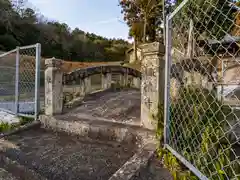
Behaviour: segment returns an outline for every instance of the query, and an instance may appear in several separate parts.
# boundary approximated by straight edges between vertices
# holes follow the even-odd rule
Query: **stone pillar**
[[[102,74],[102,87],[103,89],[107,89],[111,88],[112,76],[112,74],[110,73],[105,73],[107,74]]]
[[[120,86],[122,87],[126,87],[128,82],[128,77],[127,73],[122,73],[124,74],[120,74]]]
[[[134,88],[136,88],[140,89],[141,85],[141,79],[138,77],[133,77],[133,84]]]
[[[91,92],[91,77],[85,77],[84,80],[85,94],[87,94]]]
[[[85,89],[85,83],[84,79],[80,79],[80,95],[81,97],[86,95],[86,90],[85,92],[86,87]]]
[[[45,62],[46,67],[45,74],[45,114],[48,115],[62,114],[63,104],[63,84],[62,86],[63,73],[61,70],[62,61],[54,58],[50,58],[52,59],[46,59]]]
[[[159,110],[158,106],[159,104],[163,105],[164,103],[164,65],[165,67],[164,56],[165,49],[164,45],[157,42],[153,42],[153,43],[144,44],[139,47],[142,49],[143,55],[142,63],[141,68],[142,75],[141,86],[141,122],[144,127],[150,129],[156,129],[157,127],[157,121],[152,118],[152,114],[156,114]]]

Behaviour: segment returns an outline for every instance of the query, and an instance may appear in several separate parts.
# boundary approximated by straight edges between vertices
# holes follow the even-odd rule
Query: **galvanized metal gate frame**
[[[184,7],[189,0],[184,0],[173,12],[166,16],[166,28],[165,37],[166,35],[165,50],[166,54],[165,59],[165,79],[164,100],[164,147],[167,149],[175,156],[188,168],[198,177],[202,180],[208,180],[208,178],[203,174],[195,167],[180,154],[168,144],[169,135],[170,115],[170,88],[170,79],[171,71],[172,57],[171,53],[172,47],[172,20],[175,15]]]
[[[40,112],[40,95],[39,91],[40,87],[40,71],[41,51],[41,44],[37,43],[32,45],[27,46],[17,47],[14,49],[5,53],[1,54],[0,57],[4,57],[14,53],[16,54],[15,69],[15,95],[14,112],[7,110],[8,112],[13,113],[17,116],[33,117],[36,121]],[[20,55],[20,50],[23,50],[32,49],[34,48],[35,50],[35,75],[34,100],[34,114],[32,115],[27,114],[19,112],[19,86],[20,82],[19,77],[20,59],[21,53]]]

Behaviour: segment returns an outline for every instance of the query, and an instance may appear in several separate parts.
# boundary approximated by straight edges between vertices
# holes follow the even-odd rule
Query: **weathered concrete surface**
[[[74,109],[69,111],[70,112],[66,113],[72,115],[73,114],[78,117],[82,117],[85,115],[95,117],[99,117],[119,122],[139,124],[140,125],[141,98],[140,91],[135,89],[125,89],[127,90],[115,91],[108,91],[100,92],[90,95],[86,96],[86,97],[83,101],[80,106]]]
[[[11,124],[14,123],[18,123],[20,121],[19,118],[16,117],[16,116],[9,112],[4,111],[6,110],[1,110],[0,108],[0,124],[3,123],[7,123]]]
[[[172,176],[167,169],[163,167],[162,163],[157,157],[155,153],[149,160],[147,166],[142,166],[135,174],[130,180],[173,180],[173,178]]]
[[[158,42],[152,42],[154,43],[149,43],[143,44],[139,47],[142,49],[143,57],[141,64],[142,79],[141,82],[141,122],[145,128],[147,128],[155,130],[157,129],[157,124],[156,120],[152,117],[153,114],[157,114],[159,110],[158,106],[162,104],[163,104],[164,90],[164,62],[165,64],[164,58],[164,54],[165,48],[163,44]]]
[[[13,174],[8,173],[5,169],[1,168],[0,169],[0,180],[18,180],[13,176],[11,175]]]
[[[98,139],[104,141],[109,141],[113,142],[115,141],[120,142],[124,142],[132,144],[137,144],[140,146],[145,143],[149,143],[155,141],[155,132],[145,128],[141,127],[138,125],[132,125],[124,123],[114,122],[100,118],[81,117],[77,117],[69,114],[69,115],[48,116],[44,115],[40,116],[40,120],[43,127],[48,129],[52,129],[53,131],[66,132],[70,134],[74,134],[83,137],[93,139]]]
[[[129,180],[133,177],[135,176],[135,175],[141,167],[145,167],[147,164],[149,159],[154,153],[156,148],[156,144],[150,143],[146,145],[142,148],[142,149],[129,159],[117,172],[113,174],[113,176],[108,180]]]
[[[136,149],[135,145],[118,143],[114,145],[111,143],[106,142],[83,139],[76,136],[71,136],[64,133],[56,133],[36,127],[31,129],[9,136],[4,139],[5,143],[1,143],[1,150],[0,157],[6,157],[14,161],[15,161],[29,169],[34,171],[43,177],[50,180],[58,180],[75,179],[88,180],[107,179],[121,167],[134,153]],[[9,173],[14,173],[10,171]]]

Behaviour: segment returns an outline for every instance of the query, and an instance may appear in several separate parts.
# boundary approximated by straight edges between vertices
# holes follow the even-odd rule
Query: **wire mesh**
[[[15,99],[15,87],[16,63],[16,50],[8,54],[4,55],[5,54],[0,55],[0,108],[6,110],[13,112],[15,112],[15,105],[14,107]]]
[[[168,53],[170,65],[170,87],[166,87],[169,92],[169,119],[167,119],[167,145],[175,151],[179,155],[181,161],[187,160],[186,166],[196,168],[195,174],[202,179],[206,177],[210,179],[240,179],[240,111],[239,107],[240,97],[240,87],[239,83],[240,77],[239,38],[240,27],[236,20],[239,15],[239,10],[232,1],[224,0],[189,0],[184,6],[171,14],[167,20],[169,25],[167,31],[171,31],[166,38],[167,44],[170,44],[170,51]],[[172,53],[175,49],[179,53]]]
[[[19,48],[19,82],[18,89],[19,94],[18,98],[19,102],[18,111],[19,114],[32,115],[34,115],[35,111],[35,87],[36,61],[36,45],[31,45],[33,46],[29,46],[26,48]]]

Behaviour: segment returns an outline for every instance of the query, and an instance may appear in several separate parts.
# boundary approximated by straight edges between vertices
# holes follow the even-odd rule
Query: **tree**
[[[194,35],[197,39],[200,35],[204,34],[208,38],[221,40],[226,34],[230,33],[231,30],[234,25],[236,9],[232,8],[231,4],[229,2],[231,1],[221,0],[207,0],[209,1],[201,0],[192,0],[183,7],[183,9],[178,13],[181,14],[179,17],[180,18],[178,22],[184,23],[188,23],[183,26],[188,26],[190,22],[190,18],[193,21],[194,31],[198,33]],[[177,6],[183,1],[181,0],[177,0],[177,2],[175,6]]]
[[[240,15],[239,11],[235,13],[235,17],[236,21],[235,19],[235,25],[233,29],[232,34],[234,36],[240,36]],[[234,4],[236,8],[240,9],[240,1],[238,2],[235,4]]]
[[[2,30],[6,31],[12,28],[13,19],[15,18],[14,16],[18,15],[13,9],[11,2],[7,0],[0,0],[0,25]]]
[[[23,10],[21,18],[24,20],[22,21],[25,21],[30,24],[35,24],[35,23],[37,20],[36,14],[35,14],[34,10],[30,8],[27,8]]]
[[[124,20],[126,21],[130,28],[130,36],[132,36],[137,40],[141,42],[145,42],[148,36],[153,42],[155,40],[156,30],[157,27],[161,21],[157,21],[157,19],[162,18],[162,1],[160,0],[122,0],[121,2],[120,0],[120,5],[122,8],[122,12],[124,15]]]
[[[38,43],[41,43],[41,52],[44,57],[54,57],[67,60],[80,61],[119,61],[125,59],[125,52],[129,47],[129,43],[120,39],[110,39],[91,33],[85,32],[77,28],[72,31],[67,24],[48,20],[47,18],[37,14],[35,10],[30,8],[27,8],[25,4],[25,0],[0,0],[0,50],[7,51],[13,49],[17,46],[21,46]]]

